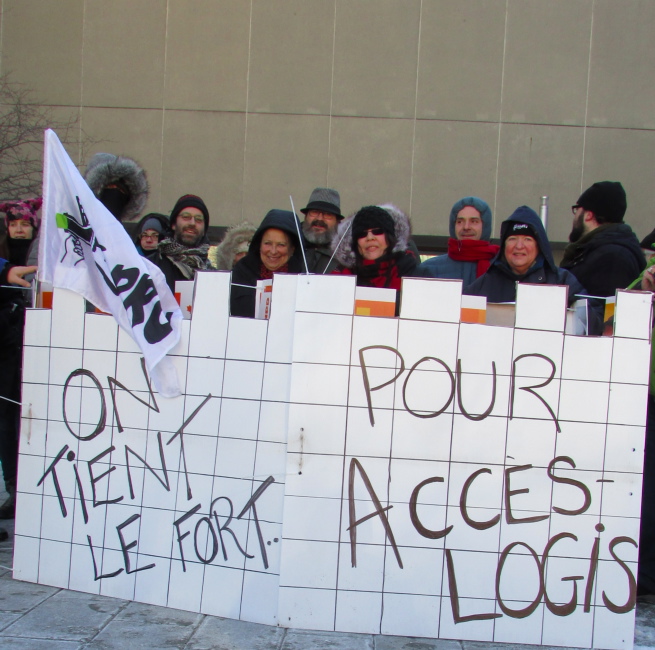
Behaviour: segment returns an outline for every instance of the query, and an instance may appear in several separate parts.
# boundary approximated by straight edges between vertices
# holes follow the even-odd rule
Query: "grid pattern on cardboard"
[[[229,274],[202,273],[198,277],[193,321],[184,321],[181,340],[172,353],[183,395],[170,401],[150,393],[139,350],[109,316],[85,313],[84,300],[67,291],[55,291],[54,310],[34,310],[27,314],[15,572],[16,578],[160,605],[272,624],[276,622],[285,457],[287,394],[290,366],[283,357],[291,336],[287,322],[236,319],[228,316]],[[241,513],[258,489],[263,490],[253,506]],[[282,281],[278,290],[281,302],[285,291]],[[70,377],[83,368],[86,374]]]
[[[610,541],[623,536],[638,541],[643,441],[648,373],[650,300],[642,294],[620,293],[615,338],[586,338],[563,335],[566,288],[519,286],[515,330],[459,323],[459,293],[445,283],[405,280],[401,319],[375,319],[321,311],[298,303],[295,330],[313,332],[316,340],[332,341],[328,350],[295,336],[289,419],[288,460],[280,586],[280,622],[293,627],[354,632],[588,647],[631,648],[635,613],[612,613],[602,599],[621,606],[629,600],[630,577],[610,551]],[[636,576],[637,548],[624,541],[612,550]],[[543,573],[549,607],[540,591],[539,562],[549,541],[554,539]],[[600,540],[597,569],[589,581],[589,568],[596,538]],[[562,608],[575,590],[576,608],[564,617]],[[453,584],[460,622],[454,622]],[[513,613],[531,608],[530,614],[519,618]],[[421,302],[406,300],[407,294],[421,296]],[[450,532],[431,539],[431,530]],[[445,317],[434,318],[434,304]],[[356,544],[350,536],[355,521]],[[498,588],[495,578],[502,562]]]
[[[619,292],[614,338],[585,338],[563,335],[564,288],[519,286],[515,329],[460,323],[460,283],[405,279],[400,319],[353,316],[354,277],[277,276],[270,322],[227,317],[229,275],[200,273],[196,282],[192,321],[185,321],[181,343],[172,352],[185,395],[169,401],[150,394],[138,351],[110,317],[85,313],[82,299],[58,290],[53,310],[31,310],[27,316],[15,568],[16,578],[211,614],[300,628],[588,647],[626,648],[632,645],[635,609],[619,614],[607,607],[629,602],[630,575],[636,574],[636,547],[624,540],[610,551],[611,539],[638,539],[642,455],[650,337],[650,299],[636,292]],[[543,570],[546,591],[539,592],[539,566],[547,542],[565,531],[552,546]],[[270,475],[273,479],[252,508],[237,516]],[[590,582],[589,565],[597,542],[599,562]],[[561,615],[574,590],[578,593],[573,613]],[[519,619],[512,614],[536,601],[531,613]],[[95,436],[104,400],[106,428]],[[503,550],[508,549],[497,588],[495,581]],[[457,590],[458,624],[453,617],[453,585]],[[62,498],[58,496],[51,467],[54,461]],[[108,376],[126,386],[110,391]],[[374,496],[381,510],[371,518]],[[357,543],[348,529],[352,515]],[[81,367],[89,373],[70,378]]]

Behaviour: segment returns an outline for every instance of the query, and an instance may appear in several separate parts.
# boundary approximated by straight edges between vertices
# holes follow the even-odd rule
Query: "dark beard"
[[[327,228],[327,230],[323,232],[314,232],[309,224],[305,221],[302,222],[302,229],[305,239],[310,243],[316,246],[324,246],[330,244],[336,233],[337,228],[336,225],[330,229],[325,222],[316,219],[315,224],[321,224]]]
[[[174,237],[175,241],[180,244],[188,248],[196,248],[203,241],[204,233],[198,236],[191,242],[183,241],[182,236],[182,231],[178,232],[175,232]],[[188,233],[184,233],[186,238],[188,235]]]
[[[573,243],[577,242],[585,233],[584,225],[584,221],[581,219],[576,219],[574,223],[571,231],[569,235],[569,242]]]

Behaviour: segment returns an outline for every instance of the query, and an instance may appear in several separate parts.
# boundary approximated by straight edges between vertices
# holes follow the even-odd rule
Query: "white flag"
[[[173,397],[181,394],[173,363],[165,354],[179,341],[182,313],[159,268],[140,255],[126,230],[94,195],[52,130],[46,130],[45,137],[42,225],[40,232],[38,278],[57,287],[68,289],[82,295],[101,310],[112,314],[119,324],[135,341],[141,349],[156,389],[163,397]]]

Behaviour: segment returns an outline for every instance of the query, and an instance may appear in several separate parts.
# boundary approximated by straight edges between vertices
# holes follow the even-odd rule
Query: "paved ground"
[[[0,543],[0,647],[30,650],[97,650],[146,648],[150,649],[221,650],[479,650],[487,649],[508,650],[534,650],[534,646],[453,641],[291,630],[224,619],[44,586],[13,580],[11,573],[13,550],[13,521],[0,523],[10,534],[10,539]],[[635,649],[655,649],[655,605],[638,604],[635,637]],[[0,493],[0,504],[7,495]]]

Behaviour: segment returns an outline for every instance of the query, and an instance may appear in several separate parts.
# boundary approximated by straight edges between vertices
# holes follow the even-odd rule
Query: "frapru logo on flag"
[[[39,254],[39,280],[80,293],[102,311],[112,314],[122,328],[135,340],[142,352],[156,388],[165,398],[180,395],[177,378],[173,365],[165,355],[179,341],[182,313],[160,270],[139,254],[125,229],[95,196],[81,176],[53,131],[47,130],[45,138],[43,225],[40,233]]]
[[[90,226],[78,197],[76,197],[80,211],[81,223],[76,220],[75,217],[69,214],[56,213],[56,221],[57,227],[63,229],[68,235],[68,240],[72,242],[73,254],[77,256],[76,264],[84,259],[84,250],[81,246],[80,240],[85,241],[91,248],[93,252],[97,249],[106,250],[97,240],[93,231]],[[67,249],[64,254],[64,258],[68,253]]]

